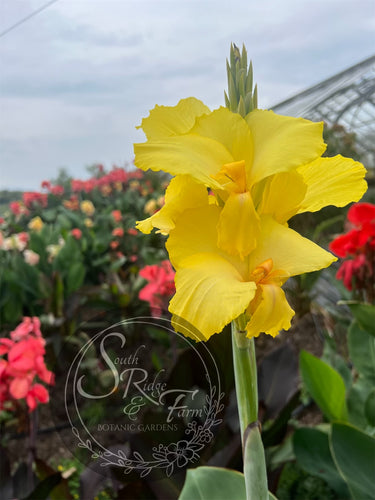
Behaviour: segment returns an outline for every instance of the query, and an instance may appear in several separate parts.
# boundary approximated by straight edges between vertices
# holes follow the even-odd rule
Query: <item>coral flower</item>
[[[111,213],[112,216],[116,222],[120,222],[122,219],[122,215],[120,210],[113,210]]]
[[[82,231],[78,228],[74,228],[71,230],[71,234],[76,240],[80,240],[82,236]]]
[[[117,237],[123,237],[124,233],[124,232],[123,228],[118,227],[114,229],[113,228],[112,235],[112,236]]]
[[[256,246],[260,231],[260,218],[262,214],[269,214],[282,225],[292,216],[307,211],[316,211],[327,205],[343,206],[352,201],[357,201],[365,192],[367,185],[364,180],[365,170],[361,163],[339,156],[328,158],[321,157],[326,148],[322,137],[323,123],[314,123],[304,119],[281,116],[266,110],[254,110],[244,118],[222,107],[212,112],[201,102],[193,97],[180,101],[176,107],[155,106],[148,118],[142,120],[142,127],[148,139],[146,143],[134,145],[136,166],[144,170],[164,170],[176,176],[166,193],[166,205],[153,217],[137,225],[144,232],[150,232],[154,226],[162,230],[159,223],[162,216],[164,228],[169,230],[174,227],[173,217],[184,208],[184,203],[194,206],[191,196],[200,186],[211,189],[222,208],[218,225],[218,244],[221,249],[244,259]],[[181,174],[189,175],[190,181],[178,179]],[[174,206],[169,205],[170,200]]]

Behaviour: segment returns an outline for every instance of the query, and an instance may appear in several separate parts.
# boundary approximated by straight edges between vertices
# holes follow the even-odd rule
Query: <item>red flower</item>
[[[127,231],[128,234],[131,235],[135,236],[139,233],[138,232],[135,228],[129,228]]]
[[[152,265],[146,266],[139,271],[140,276],[150,282],[139,292],[139,299],[150,302],[151,313],[153,316],[157,316],[161,314],[162,310],[166,308],[167,303],[169,299],[175,292],[174,278],[175,274],[169,261],[165,260],[159,265]]]
[[[375,244],[375,205],[368,203],[358,203],[352,205],[348,212],[347,217],[349,225],[349,231],[345,234],[339,236],[332,241],[329,246],[330,250],[340,257],[345,258],[350,257],[352,258],[343,262],[338,271],[336,277],[342,280],[345,286],[349,290],[361,290],[366,293],[368,298],[373,297],[374,288]]]

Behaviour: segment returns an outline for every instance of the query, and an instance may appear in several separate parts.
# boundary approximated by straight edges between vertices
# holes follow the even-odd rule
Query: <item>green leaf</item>
[[[365,403],[365,415],[368,422],[371,426],[375,427],[375,389],[373,389],[368,396]]]
[[[357,371],[364,377],[375,384],[375,338],[367,334],[367,332],[362,329],[356,321],[354,321],[349,328],[348,341],[349,355]]]
[[[343,380],[339,373],[326,363],[305,351],[301,351],[300,358],[300,368],[303,381],[307,389],[328,420],[347,420],[347,411],[345,397],[345,385]]]
[[[371,393],[373,389],[373,384],[367,379],[361,376],[360,376],[350,389],[347,395],[347,404],[349,416],[349,422],[354,425],[360,428],[366,428],[369,422],[366,417],[365,406],[367,400]]]
[[[329,446],[329,438],[328,434],[319,430],[312,428],[301,428],[296,430],[293,436],[293,446],[295,455],[298,463],[305,471],[314,476],[321,477],[332,489],[336,491],[340,499],[345,499],[350,498],[348,489],[345,483],[339,473],[333,460]]]
[[[215,467],[208,467],[204,466],[188,470],[184,486],[179,497],[180,500],[246,500],[246,493],[244,475],[238,471]],[[277,500],[275,496],[268,492],[268,500]]]
[[[61,482],[62,478],[61,474],[59,472],[54,474],[47,477],[38,484],[35,488],[24,500],[46,500],[53,489]]]
[[[74,262],[69,269],[66,280],[66,292],[68,296],[73,292],[79,289],[83,283],[86,271],[84,265],[80,262]]]
[[[333,423],[330,439],[331,450],[337,467],[349,486],[352,496],[354,500],[374,500],[375,454],[375,439],[352,426],[340,423]]]
[[[352,302],[345,302],[350,308],[353,315],[363,330],[374,337],[375,337],[375,306],[368,304]]]
[[[324,345],[323,354],[321,360],[327,363],[341,375],[344,381],[347,391],[351,387],[353,382],[352,378],[352,374],[347,362],[343,358],[337,351],[337,346],[335,342],[331,343],[330,340],[332,339],[326,339]]]
[[[211,467],[200,467],[188,470],[184,486],[180,495],[179,500],[229,500],[246,500],[245,480],[243,474],[236,471],[221,468]]]
[[[267,478],[265,458],[264,449],[259,427],[255,426],[249,425],[244,433],[244,442],[243,446],[244,450],[244,471],[245,481],[248,498],[260,500],[267,499],[268,492],[267,483]]]

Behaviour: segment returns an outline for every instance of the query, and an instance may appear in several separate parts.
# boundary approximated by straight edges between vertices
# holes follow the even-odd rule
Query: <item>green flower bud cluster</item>
[[[235,44],[231,44],[230,57],[230,62],[226,62],[227,68],[228,90],[228,95],[224,90],[225,103],[227,108],[233,112],[239,113],[243,117],[253,110],[257,108],[257,86],[256,84],[253,90],[253,74],[252,61],[247,68],[247,52],[245,47],[243,44],[242,55],[239,49]]]

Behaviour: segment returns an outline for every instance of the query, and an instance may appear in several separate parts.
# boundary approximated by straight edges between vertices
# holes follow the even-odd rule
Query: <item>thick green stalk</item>
[[[232,340],[234,369],[237,400],[240,424],[243,453],[244,471],[247,500],[269,500],[268,492],[266,468],[264,450],[261,438],[260,429],[260,425],[258,421],[258,406],[257,373],[254,339],[247,339],[245,329],[246,319],[242,316],[232,322]]]

